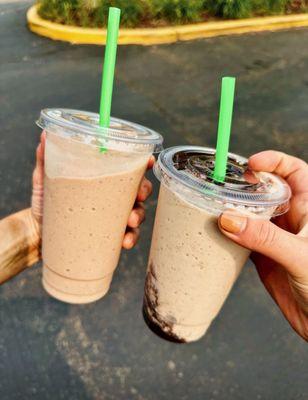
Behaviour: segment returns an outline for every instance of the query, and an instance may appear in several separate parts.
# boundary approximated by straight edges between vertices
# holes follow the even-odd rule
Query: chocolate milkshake
[[[221,308],[249,255],[248,250],[234,243],[221,234],[217,226],[217,217],[225,209],[233,208],[257,218],[268,218],[286,211],[290,194],[288,186],[278,178],[270,174],[254,174],[247,170],[246,160],[238,156],[230,154],[226,184],[215,184],[211,177],[214,164],[214,150],[197,147],[180,147],[165,150],[160,156],[155,168],[155,172],[161,183],[146,279],[143,313],[146,321],[151,329],[159,335],[169,340],[177,342],[187,342],[194,341],[202,337]]]
[[[43,111],[50,118],[60,119],[60,123],[46,126],[47,135],[45,155],[44,207],[43,226],[43,286],[49,294],[60,300],[71,303],[88,303],[103,297],[108,291],[114,271],[118,263],[128,218],[134,204],[140,183],[144,175],[149,158],[156,145],[151,140],[161,140],[158,134],[136,125],[117,120],[112,121],[113,129],[98,134],[92,133],[90,129],[96,129],[97,115],[93,114],[68,110],[60,110],[62,115],[55,114],[56,110]],[[69,124],[69,128],[63,123],[62,118]]]

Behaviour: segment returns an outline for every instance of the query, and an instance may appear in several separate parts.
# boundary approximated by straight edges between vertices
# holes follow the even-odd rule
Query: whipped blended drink
[[[202,336],[220,309],[249,255],[249,251],[233,243],[221,234],[217,225],[217,217],[205,210],[199,209],[185,200],[162,184],[160,189],[159,200],[154,228],[145,289],[145,310],[152,320],[163,327],[163,332],[175,340],[180,342],[195,340]]]
[[[43,110],[41,116],[40,124],[47,132],[45,159],[43,232],[43,286],[50,295],[60,300],[71,303],[87,303],[100,299],[108,292],[114,271],[118,263],[128,218],[134,204],[139,186],[145,172],[149,158],[156,145],[162,142],[160,135],[143,127],[123,121],[112,119],[111,128],[99,133],[97,123],[99,117],[95,114],[69,110]]]
[[[278,215],[286,211],[290,194],[288,186],[279,178],[271,174],[255,174],[247,169],[246,160],[233,154],[229,155],[227,176],[224,184],[216,184],[211,178],[214,165],[214,150],[200,147],[173,147],[162,152],[155,167],[155,172],[161,183],[146,279],[143,312],[146,322],[153,331],[165,339],[177,342],[188,342],[197,340],[202,337],[221,308],[249,255],[249,251],[226,238],[219,230],[217,224],[217,217],[223,210],[232,208],[258,218],[269,218],[274,215]]]

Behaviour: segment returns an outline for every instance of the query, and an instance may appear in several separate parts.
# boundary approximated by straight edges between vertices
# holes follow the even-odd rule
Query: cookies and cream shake
[[[44,203],[43,226],[43,286],[49,294],[60,300],[71,303],[88,303],[103,297],[108,291],[114,271],[118,263],[128,218],[134,204],[139,186],[145,172],[149,158],[156,146],[161,143],[161,136],[146,128],[120,120],[112,119],[110,128],[100,131],[98,124],[98,115],[81,111],[65,110],[42,110],[40,126],[44,127],[47,133],[45,156]]]
[[[188,146],[168,149],[162,152],[155,167],[155,172],[161,183],[146,279],[143,311],[145,319],[150,328],[159,335],[169,340],[177,342],[190,342],[202,337],[221,308],[249,255],[249,251],[226,238],[219,230],[217,224],[217,217],[225,209],[236,209],[257,218],[268,218],[286,211],[290,194],[288,186],[279,178],[271,174],[255,174],[247,169],[246,160],[230,153],[227,171],[227,176],[224,184],[216,184],[212,178],[214,162],[214,150],[200,147]]]

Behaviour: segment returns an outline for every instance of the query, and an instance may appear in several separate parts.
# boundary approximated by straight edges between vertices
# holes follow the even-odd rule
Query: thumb
[[[260,253],[270,258],[284,267],[288,273],[295,277],[300,277],[303,273],[303,266],[306,264],[308,255],[308,246],[305,238],[294,235],[278,227],[268,220],[249,218],[248,217],[231,211],[227,211],[220,216],[219,221],[219,227],[222,233],[238,244],[253,251]]]

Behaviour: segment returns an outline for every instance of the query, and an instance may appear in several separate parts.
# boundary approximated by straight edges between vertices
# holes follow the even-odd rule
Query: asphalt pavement
[[[0,400],[56,399],[75,400],[105,399],[176,400],[241,400],[254,399],[277,400],[295,400],[308,399],[308,346],[291,329],[261,284],[252,264],[246,265],[223,309],[205,337],[197,343],[180,345],[165,342],[147,329],[141,314],[143,286],[157,196],[158,185],[150,174],[155,183],[153,196],[147,204],[147,219],[142,229],[142,239],[134,250],[123,252],[110,292],[102,301],[86,306],[71,306],[52,299],[42,290],[40,264],[0,287]],[[257,151],[270,148],[283,151],[308,160],[308,50],[308,29],[215,38],[197,41],[150,47],[128,46],[119,47],[112,115],[149,126],[165,135],[165,147],[177,144],[215,145],[221,76],[237,76],[236,99],[231,147],[233,152],[247,156]],[[65,107],[94,111],[98,111],[103,47],[95,46],[75,46],[38,37],[27,30],[25,14],[29,1],[0,4],[0,218],[29,205],[34,154],[40,132],[34,123],[43,107]]]

